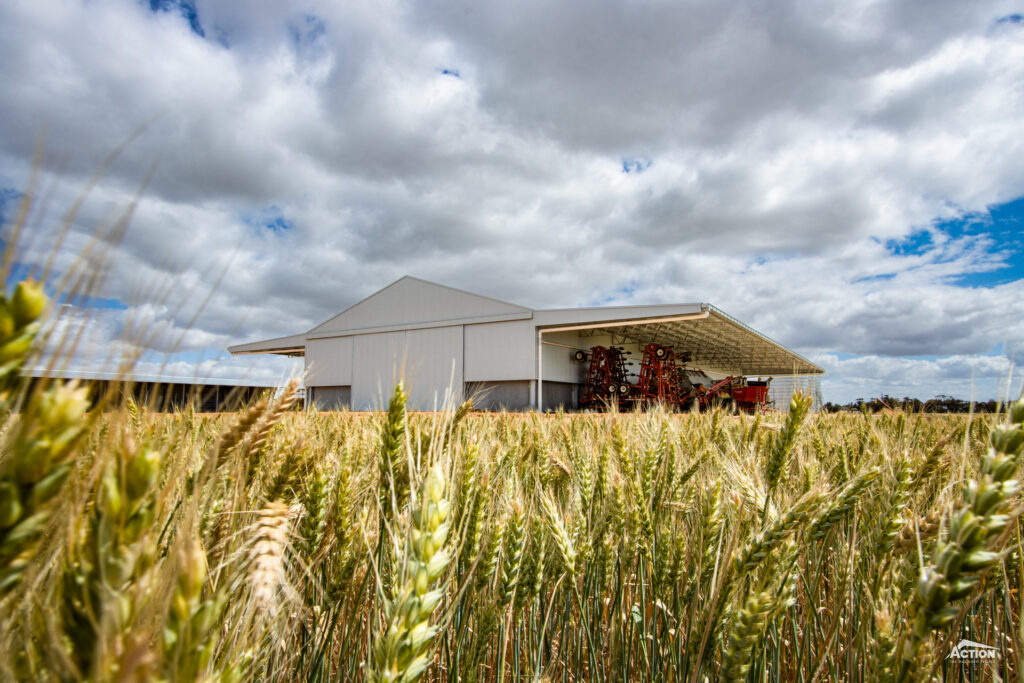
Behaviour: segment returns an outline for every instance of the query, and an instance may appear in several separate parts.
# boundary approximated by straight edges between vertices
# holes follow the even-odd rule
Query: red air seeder
[[[629,383],[624,348],[596,346],[587,351],[575,350],[572,357],[578,362],[589,362],[580,403],[580,407],[604,407],[616,401],[620,406],[631,404],[659,404],[682,410],[690,409],[695,403],[702,410],[714,405],[732,405],[737,410],[752,413],[765,408],[768,404],[768,392],[770,381],[752,381],[740,376],[729,376],[708,386],[692,383],[685,366],[691,359],[690,352],[678,353],[669,346],[649,342],[644,348],[636,385]]]
[[[574,351],[573,358],[579,362],[590,360],[582,394],[580,400],[580,405],[608,404],[613,398],[620,399],[629,395],[630,388],[626,371],[623,349],[619,347],[596,346],[591,348],[589,354],[581,350]]]

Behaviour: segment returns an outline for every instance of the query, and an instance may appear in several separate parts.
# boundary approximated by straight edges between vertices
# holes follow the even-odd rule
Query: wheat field
[[[379,414],[297,410],[295,384],[229,414],[161,413],[120,393],[95,398],[74,383],[25,381],[20,375],[47,301],[41,286],[25,280],[0,300],[0,679],[42,681],[636,681],[1017,680],[1021,657],[1021,494],[1016,480],[1024,435],[1024,401],[991,416],[813,414],[799,393],[787,413],[732,417],[723,413],[477,414],[468,402],[436,414],[407,414],[401,384]],[[947,657],[962,638],[993,647],[983,661]]]

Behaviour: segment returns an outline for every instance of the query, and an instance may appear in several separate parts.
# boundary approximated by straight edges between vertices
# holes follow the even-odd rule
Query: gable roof
[[[355,330],[484,317],[531,313],[530,309],[506,302],[408,276],[405,276],[355,304],[306,333],[310,337],[322,337]]]

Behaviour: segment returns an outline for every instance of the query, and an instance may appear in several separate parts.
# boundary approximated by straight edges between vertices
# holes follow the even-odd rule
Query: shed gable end
[[[379,327],[404,325],[496,315],[530,313],[528,309],[516,305],[406,276],[354,305],[311,330],[308,334],[320,334]]]

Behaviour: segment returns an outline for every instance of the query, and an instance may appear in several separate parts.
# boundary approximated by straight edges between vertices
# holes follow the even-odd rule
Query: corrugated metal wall
[[[528,410],[531,406],[531,381],[468,382],[465,385],[465,391],[467,396],[473,399],[473,407],[477,409],[490,410]]]
[[[398,379],[402,376],[405,360],[405,331],[360,335],[353,338],[352,407],[357,410],[379,409],[385,406]]]
[[[410,395],[410,405],[415,409],[426,410],[441,409],[450,388],[453,401],[461,401],[464,384],[463,361],[463,326],[455,326],[408,331],[406,341],[407,356],[406,365],[406,377]]]
[[[465,382],[495,381],[528,380],[535,378],[536,346],[535,329],[531,320],[465,325]]]
[[[353,337],[328,338],[327,339],[309,340],[306,344],[305,360],[306,374],[305,386],[336,386],[352,384]]]
[[[409,408],[415,410],[430,410],[441,407],[448,387],[453,386],[454,400],[460,401],[464,384],[463,369],[463,326],[447,327],[360,335],[353,337],[352,407],[357,410],[379,409],[385,406],[398,380],[402,378],[409,393]]]
[[[543,379],[545,383],[550,382],[583,383],[585,379],[587,364],[575,362],[572,358],[572,349],[564,348],[566,346],[588,350],[592,345],[588,339],[581,339],[578,332],[574,331],[548,333],[543,335]],[[545,390],[545,400],[548,395]]]
[[[799,389],[812,396],[812,411],[819,411],[822,405],[821,380],[820,376],[803,375],[805,376],[788,376],[776,377],[772,380],[769,391],[769,399],[774,401],[774,409],[783,412],[788,412],[789,404],[793,394]]]
[[[358,410],[380,409],[385,406],[398,379],[403,377],[410,395],[410,409],[431,410],[442,406],[447,388],[452,387],[453,401],[461,400],[466,384],[515,382],[518,393],[535,378],[537,339],[533,320],[512,321],[449,326],[308,340],[306,349],[307,387],[351,387],[351,408]],[[543,345],[545,397],[559,389],[555,383],[564,383],[570,392],[584,381],[587,364],[573,362],[570,347],[588,349],[596,345],[611,345],[612,339],[606,335],[582,336],[576,331],[546,333],[543,340],[556,343]],[[796,383],[779,377],[771,389],[777,408],[784,410]],[[635,363],[629,379],[634,382],[642,351],[636,343],[621,344],[633,354],[628,358]],[[698,362],[694,364],[716,379],[731,373]],[[801,378],[820,396],[815,378]],[[552,395],[552,401],[566,401],[568,396]],[[517,393],[515,404],[523,402]]]
[[[347,386],[319,386],[311,387],[307,392],[307,405],[315,405],[318,410],[338,410],[351,407],[351,387]]]

